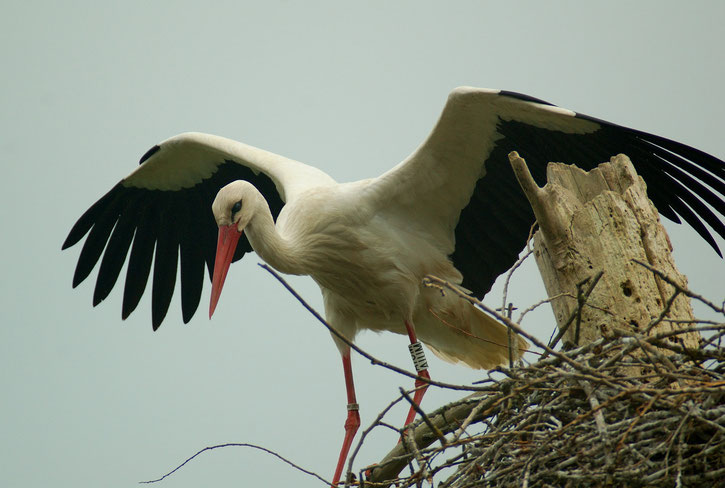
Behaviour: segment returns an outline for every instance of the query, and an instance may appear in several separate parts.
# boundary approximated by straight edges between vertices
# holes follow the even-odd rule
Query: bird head
[[[235,252],[239,240],[245,228],[249,223],[252,217],[254,209],[253,202],[254,187],[248,182],[239,180],[227,185],[218,192],[212,206],[212,210],[219,229],[213,277],[209,315],[211,319],[221,293],[227,273]]]

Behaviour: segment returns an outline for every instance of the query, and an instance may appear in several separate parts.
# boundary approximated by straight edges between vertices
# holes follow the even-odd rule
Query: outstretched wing
[[[73,227],[63,245],[64,250],[87,236],[78,260],[73,280],[74,287],[86,279],[102,256],[93,297],[94,306],[106,298],[114,286],[130,250],[123,296],[122,315],[124,319],[135,309],[146,287],[153,258],[152,321],[154,330],[158,328],[166,315],[176,285],[177,267],[181,269],[181,303],[184,322],[189,322],[198,307],[203,286],[204,263],[211,277],[214,265],[217,227],[210,207],[218,190],[230,182],[241,179],[251,182],[265,197],[275,218],[283,206],[311,184],[332,179],[321,171],[298,162],[227,139],[206,134],[188,133],[173,137],[153,147],[142,157],[138,168],[112,188],[83,214]],[[239,242],[234,257],[234,262],[252,249],[244,236]]]
[[[535,180],[542,186],[545,182],[546,165],[551,161],[573,164],[587,170],[619,153],[627,154],[647,184],[649,196],[662,215],[676,222],[684,219],[720,254],[716,243],[707,226],[725,239],[725,200],[725,163],[719,159],[684,144],[560,108],[538,99],[511,92],[463,87],[452,92],[437,124],[427,139],[410,157],[375,181],[377,199],[381,209],[406,215],[406,220],[429,233],[464,275],[463,285],[480,298],[489,291],[496,278],[512,266],[524,245],[534,218],[532,211],[513,174],[506,154],[514,150],[524,157]]]

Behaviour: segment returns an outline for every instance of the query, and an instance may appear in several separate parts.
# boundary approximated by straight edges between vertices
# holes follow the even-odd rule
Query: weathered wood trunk
[[[540,189],[531,177],[524,161],[515,153],[510,153],[509,158],[519,181],[532,206],[540,229],[534,237],[535,257],[549,297],[558,297],[551,302],[559,328],[566,324],[572,315],[578,313],[577,320],[570,322],[564,338],[569,343],[589,343],[616,330],[652,333],[666,332],[678,327],[677,321],[693,320],[689,298],[681,293],[672,300],[675,289],[634,260],[639,260],[659,270],[682,286],[687,287],[687,278],[678,272],[671,254],[671,244],[657,212],[647,196],[645,183],[636,173],[628,157],[621,154],[589,172],[567,165],[552,162],[547,169],[547,185]],[[581,310],[577,312],[582,292],[599,271],[604,272]],[[680,336],[686,347],[698,347],[700,337],[696,332]]]

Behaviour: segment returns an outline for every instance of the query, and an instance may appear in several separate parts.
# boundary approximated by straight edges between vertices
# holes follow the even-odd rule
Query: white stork
[[[681,143],[579,114],[531,97],[511,92],[463,87],[453,90],[432,133],[410,157],[379,177],[341,184],[314,167],[221,137],[198,133],[180,134],[153,147],[142,156],[140,166],[91,206],[72,228],[62,248],[68,248],[87,235],[73,279],[74,288],[86,278],[103,254],[94,291],[93,306],[106,298],[116,282],[130,248],[121,317],[125,318],[135,309],[146,287],[153,257],[152,323],[155,331],[165,317],[175,286],[177,267],[181,269],[181,305],[184,323],[190,320],[198,307],[204,280],[204,265],[213,278],[210,317],[215,307],[230,263],[252,250],[279,272],[311,276],[321,287],[328,322],[352,342],[360,329],[384,330],[409,335],[414,353],[420,339],[435,353],[448,361],[461,361],[474,368],[490,368],[508,358],[506,331],[502,325],[456,298],[423,288],[421,278],[430,273],[457,283],[481,299],[496,278],[515,262],[535,218],[513,175],[506,155],[514,149],[524,156],[536,181],[543,185],[547,161],[573,162],[586,169],[619,153],[628,154],[648,186],[650,198],[663,215],[677,222],[684,218],[720,255],[719,249],[705,224],[725,239],[725,162]],[[333,480],[336,485],[359,422],[348,346],[336,339],[342,357],[348,404],[344,439]],[[419,376],[414,401],[421,402],[428,376],[425,360],[414,360]],[[514,357],[527,345],[519,338]],[[412,408],[405,425],[416,415]]]

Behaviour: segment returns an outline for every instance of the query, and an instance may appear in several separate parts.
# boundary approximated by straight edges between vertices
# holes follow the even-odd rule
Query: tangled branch
[[[616,331],[600,340],[572,349],[544,355],[535,363],[514,368],[498,368],[505,377],[488,385],[461,402],[427,414],[448,440],[440,443],[427,426],[420,422],[412,439],[415,454],[399,443],[359,486],[421,486],[425,480],[440,487],[619,486],[699,486],[725,479],[725,323],[694,321],[677,330],[658,333]],[[706,337],[698,348],[685,348],[679,337],[696,330]],[[725,317],[722,308],[681,287],[676,290],[709,305],[713,311]],[[398,474],[407,466],[411,467],[408,476]],[[654,321],[668,320],[663,315]]]

